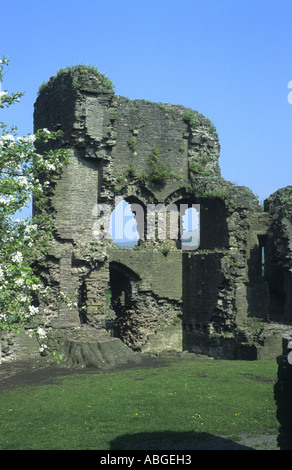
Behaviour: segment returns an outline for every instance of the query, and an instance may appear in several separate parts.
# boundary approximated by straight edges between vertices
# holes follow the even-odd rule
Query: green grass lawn
[[[279,424],[276,419],[276,407],[273,394],[273,388],[277,374],[277,361],[220,361],[203,358],[194,360],[171,360],[161,367],[127,369],[110,372],[100,372],[76,375],[56,380],[53,385],[27,386],[1,391],[0,396],[0,449],[18,450],[25,449],[97,449],[101,450],[116,449],[145,449],[154,442],[169,442],[170,448],[175,448],[175,442],[192,442],[216,435],[225,436],[232,439],[243,434],[250,436],[258,436],[264,434],[277,434]]]

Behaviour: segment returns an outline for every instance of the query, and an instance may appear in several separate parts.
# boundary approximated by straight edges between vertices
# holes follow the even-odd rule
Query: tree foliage
[[[5,109],[20,100],[22,93],[10,93],[6,90],[2,91],[1,85],[4,75],[4,68],[9,65],[8,57],[3,57],[0,61],[0,330],[17,330],[21,326],[34,325],[33,320],[38,313],[38,308],[40,296],[48,295],[48,291],[37,274],[37,263],[46,252],[52,232],[51,214],[39,209],[34,217],[21,218],[17,219],[16,215],[30,203],[33,193],[38,203],[37,208],[41,209],[46,204],[52,189],[51,183],[61,170],[62,166],[68,161],[65,149],[50,150],[39,154],[37,150],[37,144],[45,144],[52,140],[59,140],[62,136],[62,132],[51,132],[47,129],[41,129],[36,132],[25,137],[19,137],[15,126],[10,128],[3,122],[1,114],[5,112]]]

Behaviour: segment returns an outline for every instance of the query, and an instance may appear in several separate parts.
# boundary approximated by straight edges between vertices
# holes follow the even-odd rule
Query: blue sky
[[[57,0],[48,2],[32,0],[1,0],[0,55],[9,56],[10,62],[2,88],[11,91],[24,91],[25,95],[20,103],[7,110],[0,110],[0,121],[17,125],[20,135],[27,135],[33,128],[33,108],[39,86],[62,67],[80,64],[94,65],[114,82],[116,94],[132,98],[183,105],[198,111],[211,119],[217,129],[221,145],[220,165],[223,178],[249,188],[262,200],[279,188],[292,183],[292,105],[288,101],[288,84],[292,79],[292,0],[138,0]]]

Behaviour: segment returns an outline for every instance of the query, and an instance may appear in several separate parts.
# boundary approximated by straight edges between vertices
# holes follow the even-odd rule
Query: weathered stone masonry
[[[281,353],[281,335],[291,325],[292,317],[291,281],[292,257],[291,225],[292,221],[292,187],[281,189],[265,201],[264,210],[260,207],[257,199],[249,189],[232,184],[221,177],[219,164],[220,144],[215,128],[210,121],[197,112],[180,106],[129,99],[115,95],[100,74],[75,67],[52,78],[42,90],[35,104],[34,128],[62,129],[66,148],[70,151],[70,163],[64,167],[61,177],[56,183],[51,205],[54,210],[55,236],[42,277],[57,292],[64,292],[78,305],[70,308],[64,304],[41,305],[42,311],[39,322],[46,330],[51,348],[62,353],[68,339],[89,335],[92,339],[111,335],[118,337],[133,350],[157,352],[166,349],[175,349],[212,355],[217,358],[244,359],[272,358]],[[117,249],[111,240],[94,238],[93,226],[103,215],[96,212],[96,204],[107,204],[114,210],[117,196],[133,205],[161,204],[200,204],[200,248],[195,251],[183,251],[178,240],[147,240],[142,232],[136,249]],[[157,175],[151,175],[149,161],[154,154],[157,158]]]

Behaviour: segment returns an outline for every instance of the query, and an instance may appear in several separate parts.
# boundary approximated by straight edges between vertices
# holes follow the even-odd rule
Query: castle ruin
[[[70,163],[64,166],[61,177],[51,183],[54,188],[50,203],[55,235],[41,276],[57,295],[60,291],[72,299],[73,305],[49,303],[41,305],[39,323],[46,331],[50,347],[59,352],[63,351],[69,340],[109,338],[119,338],[127,350],[156,353],[166,350],[185,351],[227,359],[270,359],[282,353],[282,334],[291,327],[292,319],[292,186],[280,189],[265,200],[263,208],[250,189],[226,181],[221,175],[219,164],[220,146],[216,130],[210,121],[196,111],[181,106],[129,99],[116,95],[105,77],[85,67],[73,67],[53,77],[43,86],[35,103],[34,127],[64,131],[64,145],[70,156]],[[178,229],[182,227],[179,207],[190,208],[195,204],[200,207],[200,240],[198,249],[188,249],[182,246],[182,232],[175,240],[168,235],[171,212],[166,212],[164,237],[159,236],[159,213],[155,209],[161,207],[177,207]],[[139,239],[133,248],[119,248],[107,234],[106,217],[115,210],[119,201],[126,201],[136,217]],[[149,207],[154,209],[154,231],[149,238],[147,231]]]

